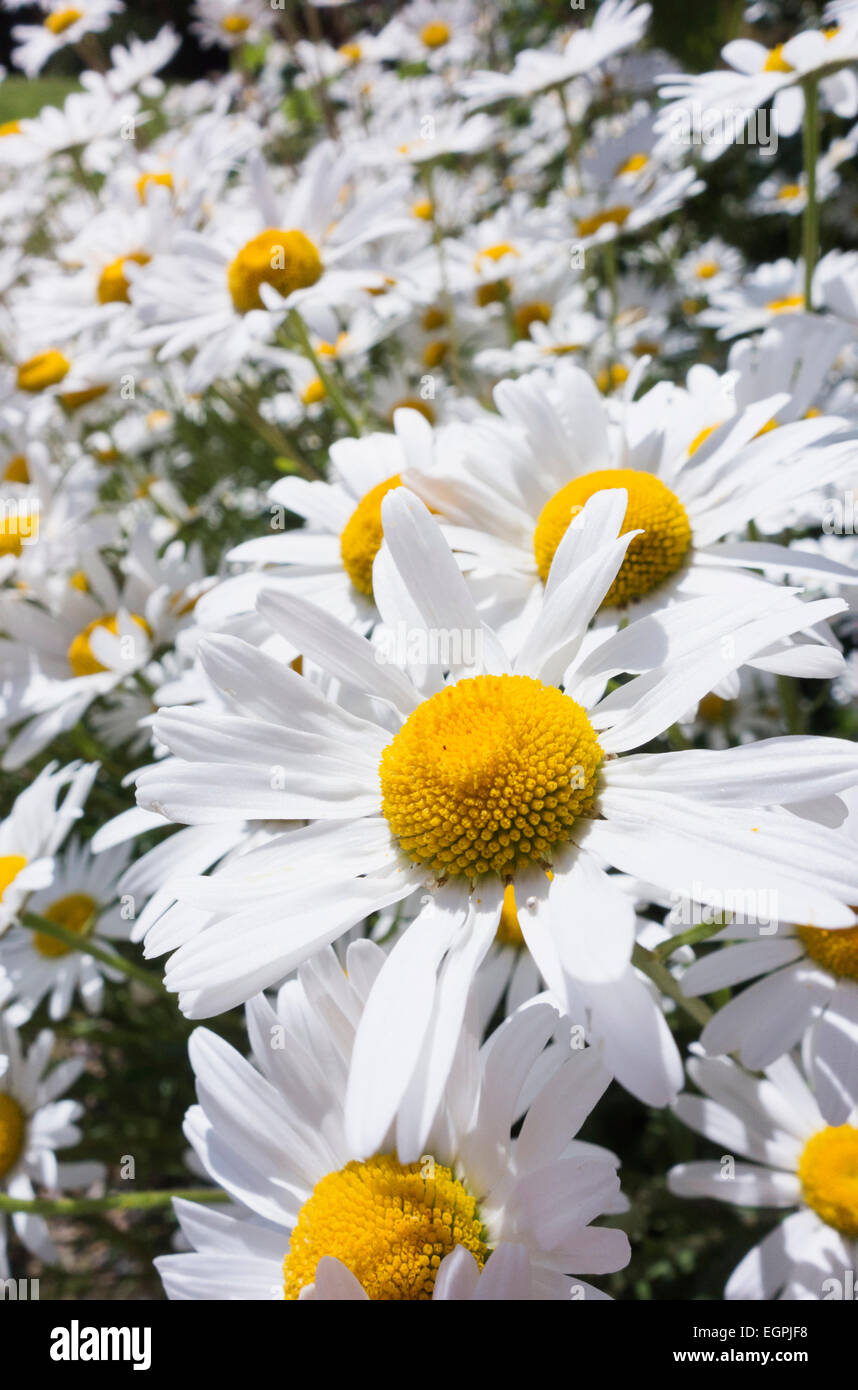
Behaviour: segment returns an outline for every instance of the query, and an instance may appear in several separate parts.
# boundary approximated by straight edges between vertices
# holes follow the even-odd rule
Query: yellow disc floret
[[[69,372],[71,364],[67,357],[57,349],[49,349],[17,365],[17,384],[19,389],[31,393],[37,393],[59,383]]]
[[[4,1092],[0,1092],[0,1179],[4,1179],[14,1167],[23,1149],[25,1129],[25,1117],[20,1105],[12,1096]]]
[[[827,1128],[812,1136],[805,1146],[798,1165],[798,1175],[802,1184],[804,1199],[826,1224],[851,1239],[858,1239],[858,1128],[845,1124]]]
[[[523,948],[525,944],[518,917],[514,886],[509,883],[505,889],[501,914],[495,939],[499,945]]]
[[[321,277],[323,268],[317,248],[301,230],[283,230],[268,228],[249,241],[239,252],[228,267],[228,286],[236,310],[241,314],[264,307],[260,292],[261,285],[268,284],[284,297],[297,290],[313,286]]]
[[[442,47],[447,44],[451,36],[450,26],[441,21],[435,21],[427,24],[420,30],[420,39],[426,47],[433,50]]]
[[[0,856],[0,901],[3,900],[4,893],[18,875],[26,867],[28,860],[23,856],[17,855]]]
[[[475,1199],[449,1168],[429,1158],[404,1166],[391,1154],[381,1154],[363,1162],[353,1161],[322,1179],[300,1211],[284,1263],[284,1298],[296,1300],[302,1289],[314,1282],[317,1263],[325,1256],[337,1258],[358,1279],[371,1301],[430,1300],[440,1261],[458,1245],[465,1246],[482,1268],[489,1253]]]
[[[56,11],[47,16],[44,21],[44,25],[54,37],[62,34],[83,18],[83,12],[79,9],[72,7]]]
[[[90,934],[96,919],[98,907],[94,899],[86,893],[73,893],[57,900],[44,909],[40,915],[77,936],[84,938]],[[33,935],[33,946],[43,957],[54,958],[65,956],[72,948],[46,932],[37,931]]]
[[[506,877],[528,864],[544,862],[553,849],[568,841],[577,819],[590,813],[596,793],[596,773],[603,753],[584,709],[559,690],[528,676],[482,676],[463,679],[433,695],[412,713],[383,752],[380,767],[382,811],[405,853],[440,877],[459,875],[472,879],[489,872]]]
[[[858,926],[840,929],[828,929],[805,926],[799,926],[798,934],[807,952],[808,956],[836,976],[848,978],[858,981]]]
[[[130,303],[129,283],[125,273],[125,267],[129,262],[142,266],[149,263],[150,257],[142,252],[135,252],[125,256],[121,256],[106,266],[102,271],[97,288],[97,298],[100,304],[119,302]]]
[[[362,498],[343,530],[340,537],[341,555],[344,567],[354,587],[365,596],[372,596],[372,574],[374,561],[383,540],[381,505],[384,498],[394,488],[401,486],[401,477],[397,474],[377,485]]]
[[[621,568],[603,601],[603,606],[618,606],[648,594],[680,568],[691,543],[691,527],[685,510],[678,498],[653,474],[629,469],[606,469],[587,474],[573,480],[551,498],[542,510],[534,535],[534,554],[541,579],[546,580],[557,549],[572,519],[593,495],[605,489],[625,488],[629,494],[622,531],[643,530],[630,544]]]
[[[222,29],[229,35],[239,35],[245,33],[250,27],[250,20],[248,16],[238,13],[233,13],[225,15],[221,22]]]
[[[93,620],[79,633],[73,639],[68,649],[67,657],[73,674],[79,678],[100,673],[108,669],[93,655],[90,641],[93,634],[98,628],[104,628],[114,636],[118,636],[118,622],[116,614],[106,614]],[[152,634],[148,623],[143,616],[131,613],[131,619],[149,638]]]

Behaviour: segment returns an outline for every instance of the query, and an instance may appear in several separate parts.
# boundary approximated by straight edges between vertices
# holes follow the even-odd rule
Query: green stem
[[[20,918],[21,924],[28,929],[51,937],[71,949],[88,955],[158,993],[168,994],[160,978],[152,972],[134,964],[118,954],[99,945],[96,940],[68,930],[56,923],[34,912],[24,912]]]
[[[780,674],[776,678],[783,711],[788,733],[793,734],[799,734],[803,732],[803,719],[794,679],[786,675]]]
[[[51,1198],[17,1199],[0,1193],[0,1212],[11,1213],[24,1213],[49,1217],[71,1217],[93,1215],[114,1210],[153,1210],[169,1206],[175,1198],[208,1204],[228,1201],[228,1194],[220,1189],[203,1188],[197,1189],[166,1191],[130,1192],[126,1194],[110,1194],[100,1198]]]
[[[817,96],[818,78],[814,76],[806,79],[802,84],[805,102],[803,133],[803,154],[806,185],[806,204],[803,217],[804,299],[805,310],[809,312],[813,311],[812,292],[813,275],[819,248],[819,212],[817,198],[816,174],[819,145],[819,112]]]
[[[617,274],[616,239],[612,237],[604,243],[602,248],[605,276],[610,298],[610,310],[609,329],[612,351],[616,356],[617,344],[618,293]]]
[[[674,977],[656,955],[637,943],[633,949],[632,963],[652,980],[661,992],[670,998],[702,1027],[712,1018],[712,1012],[702,1000],[684,995]]]
[[[257,408],[226,385],[218,384],[211,388],[214,393],[227,404],[234,413],[254,430],[272,449],[277,456],[285,456],[294,462],[296,470],[311,481],[315,481],[321,476],[319,472],[302,453],[295,441],[287,437],[281,429],[267,421]]]
[[[701,923],[671,937],[657,946],[653,953],[658,960],[663,961],[667,959],[682,947],[699,943],[708,939],[723,928],[724,923]]]
[[[430,206],[433,235],[433,241],[438,257],[440,288],[440,295],[447,321],[448,363],[451,379],[458,388],[462,389],[462,380],[454,299],[450,288],[443,230],[438,219],[435,197],[433,168],[431,161],[425,161],[420,168],[420,174],[425,185]]]
[[[359,436],[361,432],[360,426],[336,380],[323,364],[313,347],[304,321],[296,310],[292,310],[287,318],[288,326],[299,341],[302,351],[314,368],[333,406],[355,436]]]

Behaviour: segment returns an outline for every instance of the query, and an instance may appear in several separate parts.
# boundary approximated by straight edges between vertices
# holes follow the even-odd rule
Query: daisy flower
[[[704,1095],[683,1094],[673,1108],[684,1123],[720,1147],[732,1161],[710,1160],[676,1165],[668,1175],[668,1186],[678,1196],[715,1199],[744,1207],[793,1209],[737,1266],[724,1288],[728,1300],[808,1297],[823,1297],[823,1279],[836,1270],[842,1281],[858,1260],[858,1203],[855,1196],[858,1167],[858,1111],[853,1111],[844,1124],[827,1125],[807,1081],[791,1058],[786,1055],[756,1078],[728,1060],[695,1059],[688,1063],[688,1073]],[[744,1155],[752,1162],[734,1162],[733,1153]]]
[[[64,1060],[48,1071],[55,1035],[43,1030],[25,1054],[17,1033],[9,1020],[0,1015],[0,1187],[10,1198],[29,1201],[36,1196],[35,1183],[57,1196],[65,1190],[83,1190],[103,1177],[104,1169],[101,1163],[82,1161],[58,1161],[57,1150],[78,1144],[82,1133],[75,1122],[84,1114],[80,1102],[60,1099],[85,1069],[86,1058]],[[27,1250],[47,1263],[57,1263],[59,1258],[43,1218],[24,1211],[11,1215],[12,1230]],[[6,1216],[0,1213],[0,1278],[9,1278]]]
[[[718,948],[688,968],[683,977],[683,991],[694,996],[754,980],[758,981],[719,1009],[701,1034],[701,1043],[709,1054],[736,1053],[746,1067],[759,1071],[802,1041],[809,1075],[820,1110],[830,1125],[842,1125],[858,1103],[858,925],[830,930],[790,923],[765,924],[747,920],[730,923],[711,940]],[[855,793],[846,795],[852,811],[843,825],[854,843],[856,838]]]
[[[457,1039],[454,1075],[424,1142],[414,1132],[411,1097],[406,1093],[390,1130],[370,1152],[351,1136],[344,1111],[349,1059],[369,992],[385,961],[382,950],[365,940],[349,947],[346,974],[330,949],[321,953],[279,992],[276,1009],[260,994],[246,1008],[255,1067],[209,1030],[196,1029],[189,1046],[199,1101],[186,1116],[185,1133],[205,1171],[236,1203],[228,1212],[176,1200],[176,1214],[195,1253],[162,1256],[155,1262],[170,1299],[419,1300],[479,1297],[561,1300],[606,1297],[576,1275],[609,1273],[627,1264],[630,1249],[624,1232],[590,1225],[601,1213],[623,1209],[613,1157],[574,1136],[610,1080],[593,1052],[563,1046],[564,1028],[553,1008],[536,1004],[509,1018],[483,1046],[469,1027]]]
[[[55,870],[54,857],[72,827],[82,814],[82,808],[96,775],[98,765],[73,763],[59,770],[54,762],[43,769],[28,788],[17,796],[7,817],[0,822],[0,933],[8,928],[34,891],[45,889],[52,883]]]
[[[678,598],[709,594],[749,594],[768,578],[779,583],[785,573],[852,584],[858,577],[849,565],[766,541],[732,540],[750,521],[771,510],[775,477],[778,506],[800,502],[819,486],[853,476],[854,444],[821,442],[843,430],[846,422],[833,416],[771,426],[790,398],[784,391],[739,410],[722,400],[707,416],[683,389],[662,382],[635,402],[626,396],[618,410],[602,397],[585,371],[567,363],[553,373],[537,371],[494,388],[496,411],[468,424],[456,435],[453,464],[420,481],[420,495],[452,524],[446,531],[455,549],[465,552],[490,623],[504,630],[524,631],[541,606],[543,585],[574,510],[602,489],[626,488],[630,500],[626,524],[642,529],[599,613],[599,624],[616,627],[627,612],[645,612]],[[811,673],[841,666],[837,652],[814,643],[765,654],[764,669]]]
[[[66,1017],[77,990],[87,1012],[97,1014],[102,1004],[105,978],[115,982],[123,976],[91,955],[77,951],[44,932],[14,926],[0,942],[0,1001],[7,1017],[17,1027],[29,1021],[42,999],[48,997],[48,1015],[53,1022]],[[28,899],[26,909],[86,939],[92,936],[110,941],[129,939],[131,922],[125,917],[118,896],[117,882],[127,862],[127,854],[114,852],[110,857],[96,857],[84,843],[73,841],[55,862],[51,887],[35,890]]]
[[[63,0],[51,0],[42,23],[37,25],[17,25],[12,30],[12,37],[17,46],[13,49],[12,60],[29,78],[35,77],[52,56],[68,45],[76,45],[89,34],[100,32],[108,28],[114,15],[124,12],[125,7],[121,0],[74,0],[73,5]]]
[[[194,0],[191,28],[204,48],[219,47],[232,50],[246,43],[257,43],[272,31],[276,18],[274,9],[255,0]]]
[[[199,644],[204,667],[235,713],[175,708],[159,714],[154,732],[176,757],[139,775],[138,802],[185,824],[286,817],[314,821],[234,860],[215,876],[176,885],[180,902],[149,932],[147,954],[177,947],[164,980],[189,1017],[217,1014],[281,979],[311,953],[372,913],[423,891],[425,906],[391,952],[361,1025],[347,1110],[374,1143],[417,1069],[425,1073],[427,1116],[442,1091],[469,984],[496,935],[507,886],[513,884],[520,928],[550,990],[565,999],[567,977],[607,983],[626,971],[634,938],[634,907],[604,866],[655,879],[654,864],[672,889],[685,882],[783,885],[795,919],[825,926],[851,923],[847,902],[858,884],[838,836],[796,816],[755,808],[823,797],[857,779],[850,745],[840,740],[776,740],[731,750],[618,757],[656,737],[724,677],[781,635],[843,607],[837,599],[801,606],[785,591],[762,586],[747,601],[737,628],[734,601],[709,598],[630,626],[603,644],[586,641],[590,618],[615,578],[634,533],[616,538],[627,499],[622,491],[591,501],[554,564],[544,606],[512,661],[480,620],[464,579],[435,522],[408,489],[394,489],[381,504],[385,542],[375,561],[373,584],[389,645],[367,641],[312,604],[286,592],[261,593],[256,605],[274,630],[347,689],[350,708],[335,703],[289,667],[234,637],[210,638]],[[645,674],[603,697],[609,675],[644,668]]]

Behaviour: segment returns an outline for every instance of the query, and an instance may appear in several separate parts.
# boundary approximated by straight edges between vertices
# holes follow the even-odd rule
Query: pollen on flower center
[[[794,70],[792,65],[783,58],[783,44],[778,44],[769,51],[762,69],[765,72],[779,72],[786,73]]]
[[[40,392],[62,381],[72,366],[67,357],[57,349],[49,349],[17,365],[17,385],[20,390],[32,393]]]
[[[383,539],[381,512],[382,501],[389,492],[401,485],[401,477],[397,474],[375,486],[362,498],[343,530],[340,539],[341,556],[345,570],[355,588],[368,597],[372,597],[372,578],[373,564]]]
[[[297,1299],[302,1289],[314,1282],[317,1263],[326,1255],[340,1260],[360,1282],[371,1301],[431,1300],[439,1264],[458,1244],[466,1247],[482,1269],[489,1252],[475,1199],[448,1167],[428,1158],[404,1166],[391,1154],[380,1154],[363,1162],[352,1161],[339,1171],[324,1176],[301,1209],[284,1262],[284,1295],[287,1300]]]
[[[441,877],[459,875],[472,879],[487,872],[509,877],[527,864],[543,863],[552,850],[569,840],[577,820],[591,812],[596,792],[596,774],[603,753],[584,709],[559,690],[528,676],[481,676],[465,678],[433,695],[413,712],[383,752],[380,765],[382,811],[405,854]]]
[[[765,307],[774,313],[792,312],[804,308],[804,298],[803,294],[795,294],[774,299],[766,303]]]
[[[0,1179],[4,1179],[14,1167],[23,1149],[25,1129],[25,1117],[22,1108],[14,1098],[5,1092],[0,1092]]]
[[[250,27],[250,18],[239,13],[232,13],[225,16],[221,22],[221,26],[224,31],[229,34],[234,35],[245,33]]]
[[[129,262],[142,266],[149,263],[150,257],[142,252],[135,252],[125,256],[121,256],[103,268],[96,291],[99,304],[119,302],[130,303],[129,283],[125,273],[125,267]]]
[[[808,926],[800,926],[797,931],[809,957],[837,976],[849,978],[858,981],[858,926],[840,929],[827,929]]]
[[[685,510],[678,498],[653,474],[629,469],[606,469],[587,474],[573,480],[552,497],[543,508],[534,533],[534,553],[538,570],[543,582],[547,579],[555,553],[572,519],[593,495],[605,489],[624,488],[628,493],[628,502],[621,532],[640,529],[645,532],[631,542],[620,570],[603,601],[603,606],[617,606],[646,595],[679,569],[691,543],[691,527]]]
[[[0,902],[2,902],[5,891],[19,874],[26,867],[28,860],[23,856],[17,855],[0,856]]]
[[[849,1238],[858,1238],[858,1128],[845,1124],[827,1128],[812,1136],[805,1146],[798,1165],[798,1175],[802,1185],[805,1201],[825,1223]]]
[[[174,187],[172,173],[167,170],[159,172],[153,171],[143,173],[137,180],[135,186],[140,202],[145,203],[149,186],[163,186],[172,191]]]
[[[74,893],[58,899],[43,910],[40,915],[82,938],[89,935],[94,925],[98,909],[98,905],[90,895],[82,893]],[[72,948],[46,932],[37,932],[33,933],[33,946],[43,957],[54,958],[65,956]]]
[[[611,223],[622,227],[630,214],[631,208],[625,205],[618,205],[578,220],[578,231],[583,236],[592,236],[603,227]]]
[[[81,9],[70,8],[53,12],[45,18],[44,25],[54,37],[60,35],[84,17]]]
[[[74,675],[80,677],[101,673],[107,669],[94,655],[89,641],[96,629],[104,628],[114,636],[118,636],[118,622],[116,613],[100,616],[93,620],[72,640],[67,653],[69,664]],[[131,620],[150,638],[152,630],[144,616],[136,614],[130,614]]]
[[[313,286],[321,277],[323,269],[318,250],[310,239],[300,230],[282,230],[275,228],[267,228],[252,239],[240,250],[228,267],[228,285],[235,308],[240,313],[263,308],[264,304],[259,292],[261,285],[268,284],[284,297],[297,290]]]

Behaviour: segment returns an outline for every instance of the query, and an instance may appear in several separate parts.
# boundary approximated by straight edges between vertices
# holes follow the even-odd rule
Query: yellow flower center
[[[76,8],[67,8],[48,15],[43,24],[54,36],[58,36],[71,27],[83,17],[83,11]]]
[[[699,278],[706,280],[712,278],[719,273],[721,268],[719,263],[714,260],[707,260],[698,264],[696,273]]]
[[[440,367],[445,360],[449,351],[449,342],[444,339],[435,339],[426,344],[422,353],[423,364],[430,369]]]
[[[31,393],[41,392],[62,381],[72,367],[70,361],[58,349],[49,349],[17,365],[17,384],[19,389]]]
[[[720,422],[702,428],[688,446],[688,452],[689,456],[694,455],[710,436],[719,426]]]
[[[489,1252],[475,1199],[448,1167],[428,1158],[402,1166],[392,1154],[380,1154],[363,1162],[351,1161],[342,1170],[324,1176],[300,1211],[283,1267],[285,1299],[296,1300],[302,1289],[314,1282],[317,1264],[325,1255],[339,1259],[359,1281],[371,1301],[431,1300],[439,1264],[458,1244],[466,1247],[482,1269]]]
[[[18,875],[27,865],[27,859],[20,855],[0,856],[0,901],[3,900],[4,893]]]
[[[66,411],[74,411],[106,395],[109,389],[108,385],[96,385],[73,392],[60,393],[59,398],[60,403]]]
[[[283,230],[268,228],[249,241],[238,253],[228,267],[228,284],[235,308],[240,314],[265,307],[259,292],[262,284],[268,284],[284,297],[299,289],[313,286],[322,275],[323,268],[316,246],[299,230]]]
[[[304,405],[311,405],[319,403],[326,398],[327,391],[320,377],[313,377],[301,393],[301,400]]]
[[[90,644],[91,635],[100,627],[118,637],[118,622],[116,614],[108,614],[96,618],[75,636],[68,649],[67,657],[73,674],[77,677],[83,677],[100,673],[108,669],[94,656]],[[131,614],[132,620],[147,636],[151,637],[151,630],[146,619],[142,615]]]
[[[804,306],[804,298],[803,294],[794,294],[794,295],[777,298],[768,302],[765,307],[772,312],[776,313],[789,312],[802,309]]]
[[[858,1238],[858,1128],[845,1124],[840,1126],[829,1127],[812,1136],[805,1146],[798,1165],[798,1172],[805,1200],[824,1222],[849,1238]]]
[[[173,191],[173,177],[170,171],[161,172],[146,172],[137,179],[135,187],[141,203],[145,203],[148,189],[152,185],[165,187]]]
[[[362,53],[361,44],[354,42],[349,42],[340,46],[339,53],[348,63],[356,63],[361,60]]]
[[[245,33],[250,28],[250,20],[247,16],[237,13],[233,13],[225,16],[221,22],[221,27],[227,34],[234,35]]]
[[[553,848],[569,841],[576,821],[591,812],[596,792],[596,773],[603,753],[584,709],[559,690],[528,676],[480,676],[463,679],[433,695],[413,712],[383,752],[380,765],[382,811],[405,854],[441,877],[460,875],[471,879],[490,872],[504,877],[529,864],[542,863]]]
[[[432,306],[425,311],[421,320],[421,326],[424,331],[428,332],[432,332],[445,325],[447,321],[447,315],[446,311],[436,306]]]
[[[628,378],[629,372],[623,363],[615,363],[598,371],[595,378],[596,384],[601,393],[605,394],[622,385]]]
[[[449,41],[451,34],[449,26],[441,21],[436,21],[426,24],[420,31],[421,42],[428,48],[433,50],[442,47]]]
[[[13,513],[0,513],[0,557],[11,555],[20,556],[24,543],[37,539],[39,527],[39,513],[36,507],[24,503]]]
[[[368,597],[372,597],[372,573],[374,561],[382,543],[383,535],[381,516],[381,504],[388,492],[401,485],[401,477],[397,474],[375,486],[362,498],[343,530],[340,539],[341,555],[344,567],[354,587]]]
[[[0,123],[0,137],[8,136],[21,133],[21,126],[19,120],[11,120],[7,122]]]
[[[125,267],[129,262],[142,266],[149,263],[150,257],[142,252],[135,252],[123,257],[119,257],[105,267],[101,274],[97,288],[97,299],[100,304],[119,302],[130,303],[129,284],[125,274]]]
[[[639,172],[649,164],[649,157],[646,153],[640,152],[633,154],[626,160],[618,166],[615,172],[615,177],[620,177],[629,174]]]
[[[778,200],[789,201],[794,199],[800,196],[803,190],[799,184],[792,183],[784,185],[779,189],[776,196]]]
[[[29,470],[26,455],[18,454],[10,457],[3,474],[3,481],[20,484],[29,484],[30,480]]]
[[[778,44],[770,50],[768,54],[762,70],[769,73],[776,72],[788,73],[794,70],[792,65],[783,58],[783,44]]]
[[[496,263],[508,255],[518,256],[520,254],[515,246],[507,242],[502,242],[482,249],[475,258],[474,267],[477,271],[481,270],[483,261],[488,260]]]
[[[555,553],[572,519],[592,496],[600,491],[613,488],[626,488],[628,500],[622,531],[642,529],[644,533],[631,542],[620,570],[602,602],[605,607],[619,606],[650,593],[679,569],[691,543],[691,528],[684,508],[676,496],[653,474],[629,469],[607,469],[584,475],[571,481],[547,502],[539,518],[534,536],[534,553],[540,577],[546,582]]]
[[[82,938],[89,936],[93,928],[99,906],[92,897],[86,894],[79,893],[68,895],[55,901],[41,913],[43,917]],[[43,956],[49,958],[58,958],[67,955],[72,948],[47,933],[37,931],[33,935],[33,947]]]
[[[433,213],[433,203],[428,199],[422,199],[415,202],[411,208],[411,214],[415,219],[428,221],[432,219]]]
[[[828,929],[800,926],[797,931],[808,955],[815,961],[836,976],[849,978],[858,981],[858,926],[840,929]]]
[[[13,1097],[4,1092],[0,1092],[0,1179],[4,1179],[14,1167],[23,1149],[25,1129],[25,1117],[20,1105]]]
[[[514,310],[513,318],[516,331],[521,338],[527,337],[531,326],[535,321],[546,324],[550,321],[552,310],[551,304],[545,301],[533,301],[521,305]]]
[[[631,211],[631,207],[624,205],[618,205],[578,220],[578,232],[583,236],[592,236],[604,226],[611,223],[621,226],[625,223]]]

